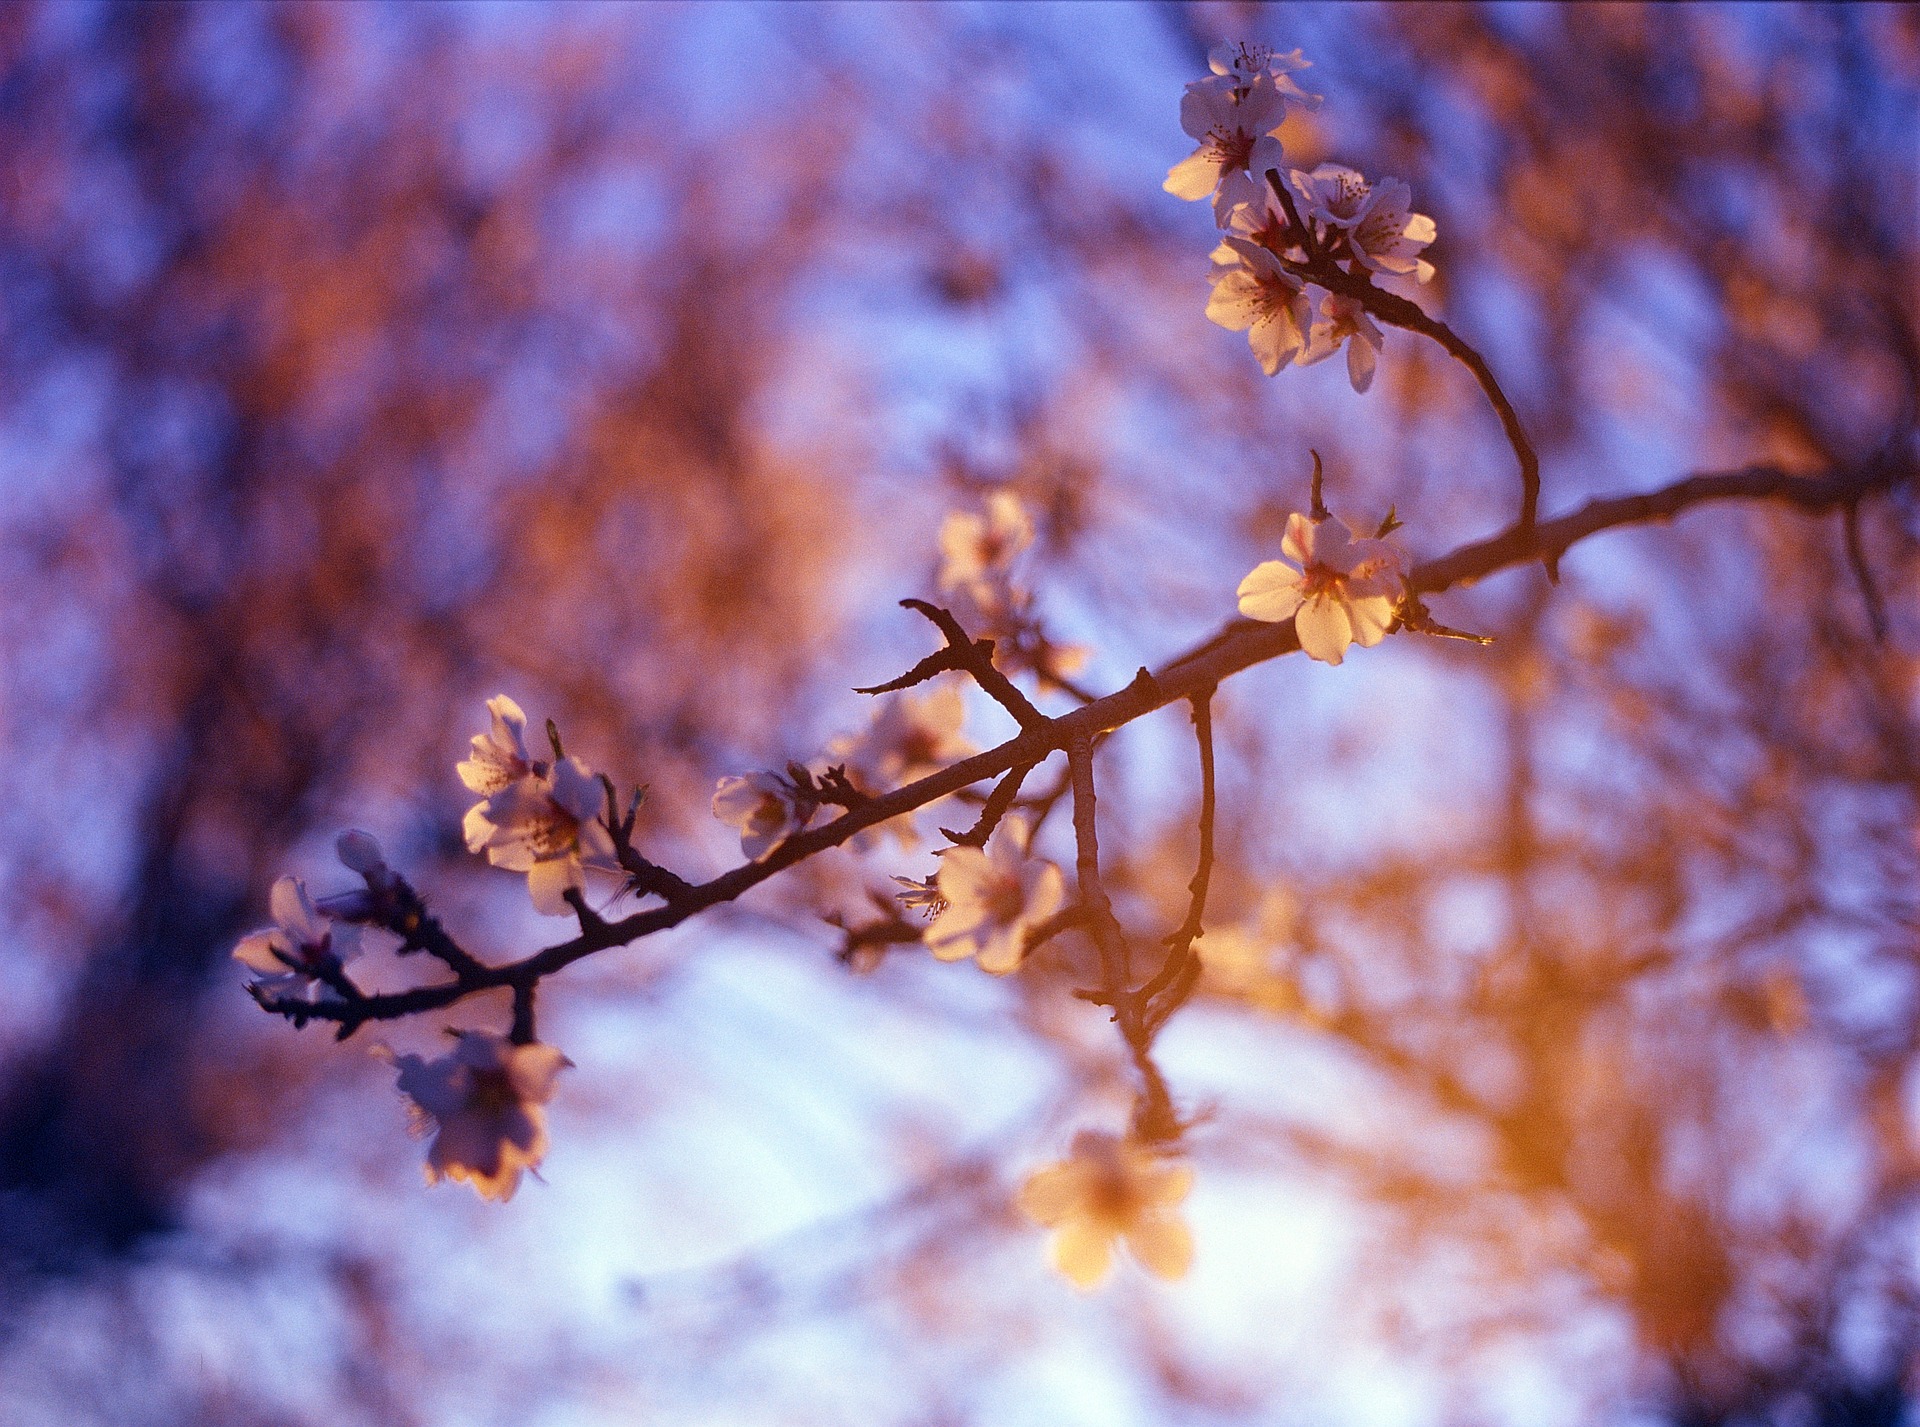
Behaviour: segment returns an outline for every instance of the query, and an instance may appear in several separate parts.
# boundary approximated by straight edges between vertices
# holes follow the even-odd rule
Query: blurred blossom
[[[769,771],[759,771],[745,775],[720,778],[712,798],[712,814],[717,820],[739,829],[743,854],[758,863],[789,837],[805,828],[818,809],[818,802],[783,775]]]
[[[537,1168],[549,1144],[544,1107],[553,1097],[559,1071],[572,1063],[554,1047],[538,1043],[514,1044],[499,1035],[469,1030],[458,1034],[453,1051],[429,1060],[410,1054],[393,1056],[399,1090],[410,1099],[410,1124],[416,1135],[434,1134],[424,1170],[429,1185],[444,1178],[468,1182],[482,1198],[505,1202],[515,1194],[523,1170]]]
[[[938,581],[941,591],[963,591],[983,610],[991,612],[1005,608],[1011,601],[1010,569],[1013,561],[1034,542],[1033,522],[1019,496],[1008,490],[996,490],[987,497],[983,511],[954,511],[945,518],[938,535],[942,561]]]
[[[1110,1272],[1115,1244],[1123,1241],[1135,1260],[1157,1278],[1172,1280],[1186,1275],[1194,1253],[1192,1235],[1177,1210],[1192,1186],[1192,1169],[1126,1137],[1085,1129],[1075,1136],[1068,1159],[1037,1171],[1027,1179],[1018,1196],[1019,1209],[1037,1224],[1053,1230],[1052,1253],[1055,1266],[1082,1292],[1096,1287]]]
[[[978,751],[960,732],[966,713],[963,689],[956,683],[942,683],[919,695],[911,691],[884,696],[866,733],[838,739],[829,745],[828,757],[847,766],[858,783],[880,793],[914,781]]]
[[[1372,384],[1378,354],[1383,348],[1383,335],[1358,301],[1329,291],[1319,299],[1319,315],[1313,324],[1308,344],[1295,360],[1302,365],[1313,364],[1332,356],[1346,343],[1350,381],[1355,393],[1365,393]]]
[[[954,847],[943,853],[937,880],[938,896],[946,901],[923,937],[934,956],[946,962],[975,957],[981,968],[997,976],[1016,970],[1025,955],[1027,934],[1061,910],[1066,897],[1060,869],[1049,861],[1029,856],[1020,829],[1003,825],[986,850],[968,846]]]

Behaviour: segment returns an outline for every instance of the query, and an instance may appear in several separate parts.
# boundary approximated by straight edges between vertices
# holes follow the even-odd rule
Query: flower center
[[[1208,140],[1223,171],[1248,169],[1251,151],[1257,137],[1243,129],[1216,128],[1209,131]]]
[[[1343,573],[1323,564],[1312,562],[1307,565],[1303,573],[1301,592],[1304,599],[1320,599],[1340,594],[1347,576]]]
[[[1003,925],[1011,924],[1018,919],[1026,904],[1025,892],[1018,877],[1007,873],[991,879],[983,898],[990,921]]]
[[[506,1069],[498,1067],[472,1070],[466,1108],[487,1115],[497,1115],[516,1107],[520,1101]]]

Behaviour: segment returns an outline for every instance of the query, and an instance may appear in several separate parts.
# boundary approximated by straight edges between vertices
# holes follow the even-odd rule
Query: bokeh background
[[[1920,11],[1890,6],[58,5],[0,8],[0,1404],[4,1424],[1338,1424],[1903,1423],[1920,1382],[1920,988],[1914,461]],[[1128,1067],[1067,940],[1002,982],[905,948],[849,968],[826,921],[933,863],[895,837],[829,856],[667,937],[584,963],[546,989],[541,1032],[571,1055],[544,1174],[503,1209],[421,1178],[377,1038],[402,1049],[504,1014],[492,1005],[338,1044],[259,1014],[227,954],[282,870],[334,888],[333,831],[365,826],[482,955],[515,956],[559,936],[515,879],[462,853],[454,762],[502,691],[623,782],[649,782],[642,846],[695,879],[739,857],[706,806],[715,776],[811,757],[870,716],[858,694],[926,651],[927,631],[893,602],[931,589],[941,516],[1010,487],[1040,516],[1029,573],[1050,626],[1092,651],[1083,681],[1107,690],[1214,629],[1304,493],[1310,445],[1327,457],[1329,503],[1366,521],[1396,504],[1415,552],[1438,554],[1511,518],[1512,460],[1464,371],[1397,331],[1364,399],[1335,362],[1264,380],[1241,339],[1204,319],[1210,215],[1164,194],[1181,87],[1222,37],[1305,47],[1324,108],[1288,122],[1289,152],[1406,178],[1440,229],[1428,302],[1488,354],[1544,453],[1547,508],[1760,460],[1816,475],[1904,461],[1910,488],[1861,507],[1860,538],[1889,626],[1878,642],[1836,520],[1724,506],[1579,547],[1556,590],[1533,568],[1445,598],[1441,619],[1500,636],[1491,648],[1399,637],[1334,669],[1288,658],[1221,692],[1222,838],[1205,984],[1161,1046],[1192,1131],[1198,1266],[1174,1286],[1126,1270],[1096,1296],[1070,1290],[1009,1198],[1080,1127],[1124,1123]],[[1177,708],[1121,733],[1103,751],[1102,837],[1124,913],[1142,929],[1178,922],[1194,847],[1191,737]]]

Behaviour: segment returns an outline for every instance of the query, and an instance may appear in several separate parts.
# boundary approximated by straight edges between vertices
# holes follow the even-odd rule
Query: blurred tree
[[[1081,682],[1105,691],[1212,631],[1303,495],[1306,447],[1325,453],[1336,510],[1403,515],[1416,548],[1438,555],[1507,522],[1512,461],[1467,374],[1398,331],[1364,400],[1326,368],[1269,380],[1201,314],[1210,226],[1154,186],[1179,153],[1177,90],[1224,35],[1306,46],[1326,108],[1288,121],[1288,156],[1403,175],[1440,227],[1427,303],[1485,351],[1542,452],[1546,509],[1752,464],[1894,488],[1835,516],[1725,507],[1576,548],[1556,590],[1533,568],[1435,602],[1441,619],[1499,635],[1492,649],[1403,637],[1325,680],[1284,660],[1221,689],[1218,849],[1200,989],[1164,1054],[1201,1176],[1332,1193],[1355,1258],[1279,1352],[1230,1357],[1193,1315],[1129,1296],[1084,1329],[1141,1421],[1367,1419],[1320,1379],[1401,1353],[1424,1396],[1407,1421],[1533,1420],[1544,1395],[1572,1420],[1899,1422],[1915,1371],[1916,675],[1914,504],[1920,23],[1895,7],[1425,6],[1322,10],[568,10],[20,5],[0,13],[0,553],[15,615],[0,630],[14,793],[0,808],[8,999],[0,1039],[0,1389],[30,1420],[477,1420],[446,1404],[475,1352],[430,1347],[436,1315],[404,1289],[408,1231],[322,1257],[342,1368],[284,1402],[266,1362],[213,1386],[165,1355],[58,1363],[26,1312],[93,1289],[113,1301],[102,1345],[165,1316],[138,1266],[205,1237],[187,1207],[215,1166],[297,1156],[295,1126],[346,1114],[326,1093],[348,1058],[242,1017],[227,954],[277,874],[339,825],[372,821],[436,909],[515,942],[525,913],[459,849],[450,766],[484,696],[508,687],[623,783],[650,782],[639,833],[668,866],[725,866],[705,805],[715,776],[805,756],[860,715],[840,691],[902,669],[925,648],[879,612],[924,584],[939,512],[1006,488],[1037,513],[1048,614],[1095,655]],[[733,1400],[767,1420],[1012,1421],[986,1387],[1047,1338],[1050,1301],[1009,1266],[1008,1163],[1049,1152],[1033,1138],[1125,1095],[1126,1054],[1069,993],[1098,980],[1092,945],[1056,939],[987,1005],[954,974],[917,980],[898,950],[858,980],[823,968],[802,1013],[829,1040],[884,1003],[926,1032],[980,1018],[1056,1078],[1037,1120],[985,1152],[954,1123],[897,1130],[876,1090],[825,1089],[897,1142],[900,1194],[827,1231],[837,1256],[801,1239],[691,1286],[694,1322],[661,1290],[631,1308],[663,1361],[701,1344],[741,1367],[726,1387],[526,1335],[488,1412],[517,1421],[604,1380],[697,1422]],[[1145,724],[1102,752],[1106,883],[1130,923],[1178,924],[1194,852],[1190,745]],[[721,926],[776,944],[907,865],[884,847],[804,866]],[[809,1315],[842,1326],[815,1384],[755,1362],[754,1343]],[[643,1041],[668,1017],[645,981],[593,983]],[[880,1389],[835,1379],[877,1341],[893,1347]],[[271,1297],[251,1279],[232,1290],[228,1322]],[[1269,1056],[1220,1075],[1212,1042]],[[1516,1399],[1516,1352],[1551,1386]],[[722,1089],[769,1096],[758,1060]]]

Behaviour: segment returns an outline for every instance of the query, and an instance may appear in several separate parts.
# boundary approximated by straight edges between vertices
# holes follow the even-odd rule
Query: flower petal
[[[1295,627],[1302,649],[1311,658],[1336,666],[1342,662],[1345,650],[1352,641],[1352,630],[1346,611],[1338,601],[1328,598],[1318,598],[1305,604],[1295,617]]]

